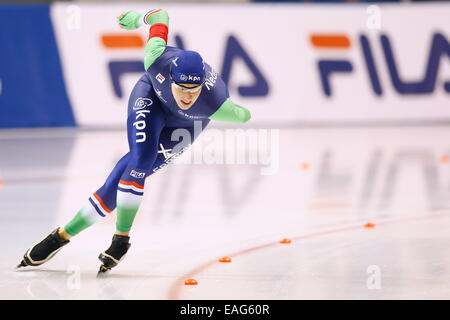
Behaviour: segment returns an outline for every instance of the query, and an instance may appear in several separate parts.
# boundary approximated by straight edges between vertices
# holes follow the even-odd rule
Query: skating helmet
[[[201,87],[203,85],[205,78],[205,69],[202,57],[201,58],[200,54],[194,51],[185,51],[181,51],[181,52],[173,58],[170,67],[170,73],[171,81],[181,87],[189,89],[193,89]],[[188,88],[183,86],[183,84],[195,84],[199,85],[193,88],[191,87]]]

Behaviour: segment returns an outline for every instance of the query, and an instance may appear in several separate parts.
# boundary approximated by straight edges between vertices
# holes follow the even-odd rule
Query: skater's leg
[[[117,188],[120,178],[128,164],[130,154],[128,153],[120,159],[106,180],[103,186],[96,191],[89,199],[85,205],[81,208],[73,219],[62,228],[59,231],[59,235],[66,239],[69,239],[92,225],[112,211],[116,208]]]
[[[120,179],[131,157],[130,151],[119,161],[107,179],[104,185],[94,193],[76,215],[64,228],[60,228],[59,235],[65,239],[69,239],[83,230],[92,225],[102,218],[106,216],[116,208],[117,202],[117,191]],[[152,94],[152,88],[146,76],[144,74],[136,84],[131,93],[128,106],[128,114],[127,123],[130,124],[130,120],[135,114],[134,113],[147,103],[149,103],[148,98],[144,98]],[[137,106],[136,102],[140,98],[143,105]],[[132,146],[129,134],[128,139],[130,146]],[[140,118],[146,115],[145,111]]]
[[[129,154],[127,154],[118,162],[102,187],[94,193],[87,203],[76,215],[71,221],[62,228],[57,228],[43,240],[27,250],[19,267],[28,266],[38,266],[48,261],[65,245],[69,242],[70,238],[97,222],[100,218],[106,214],[107,210],[111,211],[114,210],[115,206],[118,181],[128,162]]]
[[[102,264],[98,273],[101,274],[114,267],[122,260],[130,247],[129,238],[129,234],[143,197],[144,191],[145,180],[156,159],[158,143],[160,134],[165,124],[165,115],[152,89],[145,95],[131,95],[129,106],[129,114],[127,123],[128,135],[130,150],[128,163],[119,179],[117,190],[117,204],[116,231],[113,237],[110,247],[98,256]]]
[[[141,90],[137,90],[132,93],[129,100],[129,114],[127,124],[128,139],[130,149],[129,156],[129,161],[118,182],[117,201],[116,235],[128,236],[130,230],[143,197],[145,181],[148,173],[156,160],[158,147],[159,136],[165,124],[165,115],[159,101],[150,85],[143,82]]]
[[[169,163],[173,159],[180,155],[188,148],[207,125],[210,120],[197,121],[195,125],[188,127],[179,128],[175,127],[162,127],[163,115],[161,112],[161,119],[152,119],[150,130],[150,140],[142,144],[137,144],[131,143],[132,147],[130,152],[131,156],[129,164],[119,182],[117,201],[116,235],[128,236],[130,230],[138,209],[142,200],[145,180],[151,175]],[[152,113],[154,117],[160,113],[156,107]],[[132,128],[129,136],[135,136],[134,128]],[[136,173],[133,178],[131,172]],[[139,178],[135,177],[139,174]]]
[[[128,167],[128,161],[133,157],[133,164],[139,163],[139,152],[134,151],[123,157],[116,166],[104,185],[91,197],[88,202],[64,228],[57,228],[43,240],[26,251],[23,259],[19,266],[39,265],[51,259],[64,245],[68,243],[70,238],[93,224],[102,217],[113,211],[116,205],[117,190],[123,175],[123,171]],[[128,113],[129,114],[128,121],[130,123],[131,116],[135,116],[135,121],[131,124],[136,126],[136,138],[136,143],[140,143],[145,133],[141,132],[146,123],[141,119],[146,117],[147,113],[144,109],[157,100],[147,76],[143,75],[134,88],[130,97],[130,101],[135,101],[134,105],[129,104]],[[153,94],[151,100],[147,95]],[[131,182],[125,179],[126,183]],[[130,136],[128,141],[132,140]],[[123,207],[128,208],[125,204]]]
[[[184,152],[195,139],[207,123],[202,126],[197,126],[197,130],[192,127],[181,128],[171,127],[165,127],[162,129],[156,144],[154,142],[157,137],[153,136],[147,147],[141,148],[131,148],[134,150],[136,159],[141,158],[138,162],[130,161],[129,167],[124,172],[119,183],[117,202],[117,215],[116,232],[112,240],[111,246],[105,251],[100,254],[99,258],[102,263],[99,272],[99,276],[116,266],[124,257],[130,246],[128,234],[131,228],[143,195],[143,188],[145,179],[161,168],[167,165],[174,158]],[[130,178],[130,171],[141,178]],[[159,127],[153,127],[159,131]]]

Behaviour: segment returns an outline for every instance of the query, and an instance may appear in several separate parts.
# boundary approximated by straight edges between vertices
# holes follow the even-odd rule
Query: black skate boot
[[[114,235],[110,247],[99,255],[99,259],[102,263],[99,270],[98,275],[104,273],[117,265],[125,256],[128,250],[131,245],[129,242],[129,236]]]
[[[60,237],[58,233],[59,228],[57,228],[43,240],[27,250],[21,262],[17,267],[18,268],[28,266],[38,266],[48,261],[65,245],[70,242],[70,240],[66,240]]]

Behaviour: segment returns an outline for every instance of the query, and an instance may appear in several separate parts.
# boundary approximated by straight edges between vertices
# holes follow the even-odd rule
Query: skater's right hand
[[[128,30],[132,30],[137,29],[140,27],[140,20],[141,16],[142,15],[137,12],[133,11],[129,11],[125,13],[123,13],[117,17],[117,21],[119,25],[122,29]]]

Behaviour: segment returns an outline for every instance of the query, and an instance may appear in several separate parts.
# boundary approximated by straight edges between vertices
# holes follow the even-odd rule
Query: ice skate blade
[[[16,266],[16,270],[17,269],[28,266],[24,260],[22,260],[19,265]]]
[[[107,273],[110,269],[106,267],[103,265],[101,265],[99,270],[97,274],[97,278],[101,278],[106,276]]]

